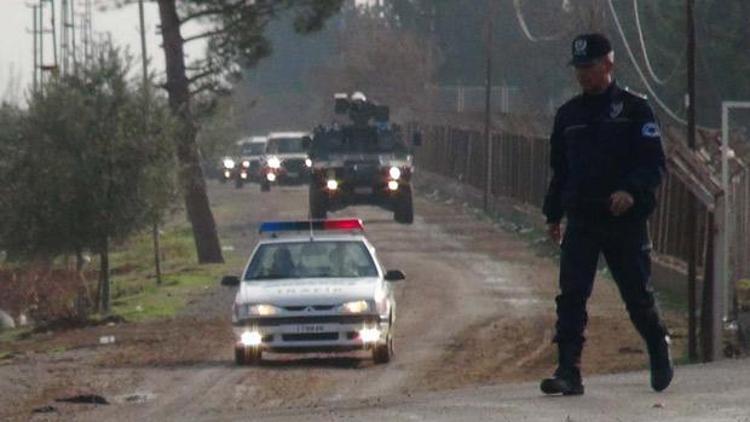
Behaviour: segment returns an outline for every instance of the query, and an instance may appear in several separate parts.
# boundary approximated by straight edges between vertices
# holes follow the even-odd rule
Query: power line
[[[676,63],[673,69],[666,78],[663,79],[658,77],[655,73],[648,55],[641,24],[638,4],[638,0],[633,0],[633,6],[636,26],[639,37],[640,45],[647,71],[655,82],[660,85],[665,85],[676,75],[682,60],[681,57]]]
[[[636,71],[644,85],[657,104],[661,107],[668,116],[681,124],[686,125],[688,122],[684,119],[680,117],[671,109],[664,102],[656,93],[641,70],[625,35],[616,11],[613,5],[612,0],[608,0],[608,4],[617,29],[625,47],[629,57]]]
[[[555,41],[560,39],[564,34],[562,33],[550,36],[534,36],[531,32],[526,22],[522,9],[521,0],[514,0],[513,2],[515,10],[516,18],[522,31],[528,40],[532,42],[551,41]],[[566,9],[565,5],[567,0],[563,2],[563,10],[567,10]]]

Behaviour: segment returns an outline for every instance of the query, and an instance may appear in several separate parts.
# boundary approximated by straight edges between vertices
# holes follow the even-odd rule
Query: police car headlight
[[[243,345],[247,347],[258,346],[262,344],[262,336],[259,332],[255,331],[246,331],[241,334],[240,340]]]
[[[381,331],[376,328],[365,328],[359,331],[359,336],[361,340],[365,343],[375,343],[380,339],[381,335]]]
[[[235,161],[231,159],[224,159],[223,162],[224,167],[228,169],[233,169],[235,166]]]
[[[272,305],[264,304],[258,304],[254,305],[248,304],[242,304],[240,305],[235,305],[235,310],[237,319],[242,319],[254,316],[266,316],[275,315],[279,313],[280,309]]]
[[[338,182],[334,179],[330,179],[332,180],[328,180],[326,184],[327,189],[334,191],[338,189]]]
[[[250,161],[246,160],[242,162],[242,166],[245,168],[249,168],[250,166]]]
[[[354,301],[345,303],[340,306],[340,312],[355,314],[367,312],[372,308],[369,302],[364,300],[360,300],[358,301]]]
[[[310,158],[306,158],[308,159],[305,159],[305,163],[306,167],[311,168],[313,163],[312,164],[312,160]]]
[[[281,166],[281,160],[277,157],[271,156],[273,157],[268,158],[268,159],[267,163],[270,168],[275,169],[279,169]]]
[[[264,304],[260,304],[256,305],[250,305],[248,308],[248,315],[266,316],[275,315],[279,313],[280,309],[272,305]]]
[[[397,180],[401,177],[401,170],[397,167],[391,167],[389,170],[389,174],[392,179]]]

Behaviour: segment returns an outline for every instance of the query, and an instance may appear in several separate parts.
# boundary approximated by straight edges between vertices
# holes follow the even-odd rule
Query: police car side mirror
[[[224,286],[234,287],[235,286],[239,286],[240,282],[240,281],[239,277],[232,275],[226,275],[222,277],[221,281],[221,285]]]
[[[421,132],[415,132],[413,136],[412,143],[412,145],[418,147],[422,145],[422,136]]]
[[[401,281],[406,279],[405,275],[402,271],[398,270],[389,270],[385,275],[384,279],[387,281],[393,282],[397,281]]]

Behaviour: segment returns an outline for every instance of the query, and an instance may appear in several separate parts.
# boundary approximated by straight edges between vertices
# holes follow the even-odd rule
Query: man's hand
[[[549,223],[547,226],[547,232],[550,239],[557,245],[561,244],[562,238],[562,234],[561,227],[560,223]]]
[[[623,214],[629,210],[633,206],[634,202],[633,196],[629,193],[625,191],[615,191],[610,197],[610,209],[611,213],[615,216],[619,216]]]

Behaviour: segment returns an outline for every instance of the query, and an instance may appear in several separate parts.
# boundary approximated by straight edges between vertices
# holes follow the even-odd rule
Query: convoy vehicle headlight
[[[273,157],[269,157],[267,163],[269,167],[273,169],[277,169],[281,167],[281,161],[278,157],[272,156]]]
[[[388,189],[392,191],[394,191],[398,190],[399,186],[398,182],[393,180],[388,182]]]
[[[245,160],[242,162],[242,166],[245,168],[249,168],[250,166],[250,162],[249,160]]]
[[[363,300],[355,301],[345,303],[340,306],[340,309],[342,312],[355,314],[362,313],[366,312],[370,310],[370,305],[367,301]]]
[[[401,170],[397,167],[394,166],[389,169],[389,174],[392,179],[397,180],[401,177]]]
[[[247,174],[244,170],[240,175],[242,179],[247,179]]]
[[[330,179],[329,181],[328,179],[326,186],[328,190],[334,191],[338,189],[338,182],[334,179]]]
[[[243,345],[247,347],[254,346],[259,346],[262,342],[262,336],[259,332],[255,331],[246,331],[241,334],[240,341]]]
[[[305,163],[306,167],[311,168],[313,163],[312,164],[312,160],[310,158],[306,158],[305,161]]]
[[[226,169],[224,173],[225,178],[229,178],[231,177],[231,173],[230,171],[226,171]]]
[[[235,162],[234,160],[228,158],[223,160],[223,164],[226,169],[232,169],[234,168],[236,163]]]

